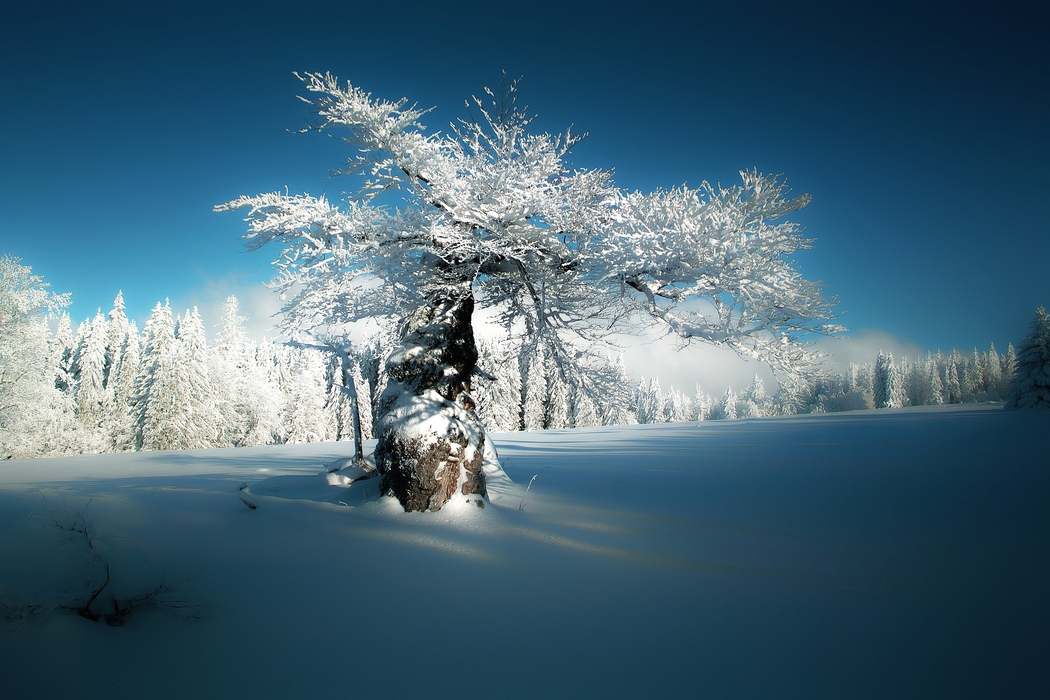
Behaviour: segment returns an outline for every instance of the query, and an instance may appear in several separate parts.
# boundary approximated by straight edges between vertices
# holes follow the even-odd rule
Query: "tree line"
[[[215,342],[207,343],[205,324],[196,307],[176,316],[167,302],[155,306],[142,331],[127,317],[122,293],[118,292],[110,312],[82,321],[74,334],[69,314],[59,313],[69,297],[47,293],[45,283],[14,257],[0,257],[0,459],[96,452],[227,447],[353,439],[352,408],[344,383],[354,381],[364,439],[375,436],[380,398],[388,381],[386,361],[397,341],[381,332],[349,350],[349,381],[336,354],[300,344],[248,339],[236,297],[226,299]],[[759,375],[739,393],[731,388],[714,398],[697,385],[690,394],[671,386],[664,392],[657,376],[635,382],[626,371],[622,358],[562,346],[559,353],[573,355],[572,363],[558,362],[545,335],[505,335],[478,341],[480,359],[474,377],[475,412],[486,429],[498,431],[540,430],[646,423],[717,420],[911,406],[1003,401],[1021,407],[1050,407],[1050,319],[1041,307],[1019,353],[1011,343],[1001,355],[992,344],[986,352],[935,352],[911,360],[880,352],[871,363],[850,364],[846,372],[817,374],[806,382],[767,390]],[[47,323],[47,314],[59,315],[53,332]]]

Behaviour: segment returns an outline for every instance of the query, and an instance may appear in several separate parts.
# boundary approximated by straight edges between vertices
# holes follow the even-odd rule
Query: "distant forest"
[[[44,382],[33,391],[16,392],[6,411],[0,458],[146,450],[208,448],[352,439],[351,410],[339,357],[317,349],[247,338],[234,296],[227,299],[216,340],[208,345],[203,319],[195,308],[176,316],[167,304],[157,304],[141,332],[125,315],[123,297],[118,293],[112,309],[80,324],[75,334],[68,315],[60,315],[55,332],[29,334],[19,350],[27,363],[43,373]],[[477,411],[487,428],[499,431],[555,429],[625,424],[738,419],[765,416],[1005,400],[1018,364],[1013,344],[1001,356],[992,344],[986,352],[937,352],[909,360],[881,353],[868,364],[851,364],[844,374],[823,374],[798,387],[781,386],[769,392],[757,375],[748,387],[713,397],[698,386],[687,392],[672,386],[663,389],[656,377],[635,382],[627,373],[621,358],[581,352],[570,369],[555,362],[541,343],[507,338],[478,341],[480,360],[473,384]],[[393,345],[393,339],[379,334],[350,351],[350,374],[358,392],[364,438],[372,438],[376,405],[386,383],[384,360]]]

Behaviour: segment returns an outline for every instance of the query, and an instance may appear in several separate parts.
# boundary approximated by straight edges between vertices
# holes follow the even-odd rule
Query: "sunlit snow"
[[[329,479],[324,466],[349,454],[349,443],[84,456],[0,463],[0,605],[11,621],[0,628],[6,697],[697,697],[1036,697],[1048,686],[1047,652],[1050,516],[1048,414],[1001,411],[1000,405],[968,405],[682,424],[663,424],[493,435],[509,480],[493,479],[484,508],[461,500],[436,513],[405,513],[393,498],[376,498],[376,480]],[[140,596],[163,583],[163,594],[130,610],[119,628],[61,609],[17,619],[32,606],[69,604],[101,574],[76,532],[80,517],[110,569],[113,598]]]

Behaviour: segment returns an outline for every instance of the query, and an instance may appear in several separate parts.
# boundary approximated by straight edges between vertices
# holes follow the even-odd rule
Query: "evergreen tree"
[[[126,343],[126,337],[129,330],[129,321],[125,312],[125,305],[122,293],[119,289],[117,295],[114,300],[113,307],[107,315],[106,330],[106,357],[104,379],[104,383],[107,389],[110,385],[110,378],[119,362],[121,353]]]
[[[986,370],[981,355],[975,346],[968,364],[968,376],[971,386],[974,401],[978,401],[983,399],[988,390],[986,378]]]
[[[873,379],[873,401],[876,409],[889,408],[894,407],[892,399],[893,394],[892,385],[892,379],[893,365],[892,354],[885,354],[880,350],[876,360]]]
[[[523,352],[518,365],[523,368],[522,381],[524,395],[522,406],[521,429],[529,431],[541,430],[545,427],[546,407],[546,402],[548,390],[547,378],[542,345],[537,342],[524,345],[528,352]]]
[[[693,420],[691,407],[688,398],[673,386],[667,392],[664,409],[665,422],[685,422]]]
[[[59,317],[55,333],[49,345],[49,363],[53,370],[56,389],[71,397],[73,389],[72,365],[75,349],[70,317],[64,312]]]
[[[282,372],[281,364],[278,358],[278,347],[286,350],[285,346],[275,346],[272,342],[263,340],[251,351],[247,370],[249,393],[246,414],[248,418],[243,445],[259,445],[283,442],[285,433],[281,422],[285,400],[278,379]]]
[[[1043,306],[1039,306],[1032,324],[1032,331],[1022,343],[1016,357],[1016,366],[1006,406],[1010,409],[1050,409],[1050,317]]]
[[[992,400],[1001,400],[1005,398],[1005,394],[1002,390],[1002,371],[1001,360],[995,348],[994,343],[991,343],[984,362],[986,384]]]
[[[158,301],[144,327],[144,340],[140,370],[135,382],[134,396],[131,408],[135,449],[152,450],[178,449],[176,402],[178,397],[177,354],[175,339],[175,326],[170,307],[166,302],[163,307]]]
[[[78,416],[85,425],[94,429],[98,429],[109,409],[109,402],[105,387],[106,363],[106,350],[108,338],[108,331],[105,319],[99,309],[93,320],[84,322],[85,331],[81,338],[81,345],[76,352],[78,368],[75,389],[76,404]]]
[[[109,378],[109,387],[112,403],[111,424],[107,431],[111,437],[114,449],[121,451],[134,449],[139,430],[135,417],[136,379],[142,370],[141,361],[141,342],[135,321],[129,321],[118,356]]]
[[[723,419],[732,420],[737,418],[737,399],[736,395],[732,390],[730,385],[724,394],[720,405],[719,418]]]
[[[334,427],[325,411],[325,366],[324,359],[318,351],[306,349],[298,349],[290,356],[293,362],[290,380],[286,386],[287,401],[285,406],[284,423],[286,431],[285,441],[292,444],[315,442],[331,439],[335,432]]]
[[[954,353],[944,359],[945,372],[946,376],[944,383],[945,402],[952,404],[962,403],[963,399],[963,392],[956,362],[954,361]]]
[[[748,414],[741,417],[760,417],[768,414],[768,410],[767,406],[768,400],[763,380],[756,374],[748,388],[745,391],[741,398],[748,405],[745,412]]]
[[[544,353],[548,392],[545,407],[544,428],[549,429],[563,429],[569,427],[570,400],[568,383],[565,374],[553,353]]]
[[[520,419],[522,408],[522,375],[519,368],[518,350],[506,337],[496,340],[479,340],[479,371],[476,375],[475,388],[476,411],[486,427],[498,431],[515,431],[520,429]]]
[[[935,359],[932,355],[928,353],[926,370],[929,378],[929,396],[927,402],[930,405],[941,405],[945,403],[944,386],[941,379],[941,375]]]
[[[220,433],[218,428],[219,416],[215,409],[209,375],[209,362],[204,325],[197,308],[185,312],[178,322],[176,337],[176,391],[174,407],[178,435],[172,438],[177,449],[197,449],[217,446]]]
[[[586,428],[600,425],[600,420],[597,409],[594,402],[588,394],[581,386],[576,386],[573,399],[572,427],[579,428]]]
[[[1016,372],[1017,358],[1013,344],[1009,343],[1006,353],[1002,356],[1001,385],[1004,389],[1001,395],[1005,397],[1008,396]]]
[[[644,421],[640,415],[638,421],[646,423],[659,423],[665,421],[664,409],[665,399],[657,377],[653,376],[650,380],[645,395],[645,402],[643,409],[645,416]]]
[[[704,391],[699,383],[695,386],[694,403],[695,418],[699,423],[710,419],[712,412],[713,402],[710,396]]]
[[[612,373],[614,378],[608,395],[606,399],[606,409],[602,417],[602,425],[630,425],[639,423],[637,414],[632,408],[633,404],[630,379],[626,369],[622,353],[619,353]]]

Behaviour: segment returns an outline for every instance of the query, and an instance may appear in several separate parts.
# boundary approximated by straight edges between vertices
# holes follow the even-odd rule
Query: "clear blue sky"
[[[561,130],[570,123],[592,134],[574,153],[577,165],[615,167],[619,184],[636,190],[709,180],[735,184],[739,168],[784,173],[796,191],[812,193],[814,201],[799,217],[818,244],[800,258],[805,276],[823,279],[840,298],[846,326],[879,330],[926,348],[1004,346],[1023,337],[1036,306],[1050,303],[1050,239],[1045,211],[1050,190],[1048,13],[1029,4],[998,3],[975,11],[953,2],[914,8],[911,3],[719,3],[432,2],[295,4],[256,2],[239,5],[218,2],[27,4],[5,10],[0,30],[0,211],[0,248],[21,258],[60,291],[72,291],[74,323],[109,305],[122,288],[131,315],[142,320],[155,302],[169,296],[176,308],[233,290],[242,296],[268,275],[268,253],[243,253],[237,214],[212,214],[211,206],[236,196],[280,189],[335,194],[340,183],[325,178],[344,158],[339,143],[311,134],[293,134],[308,118],[293,71],[330,71],[378,95],[438,106],[426,122],[439,130],[463,114],[462,101],[507,73],[524,76],[521,92],[544,130]]]

